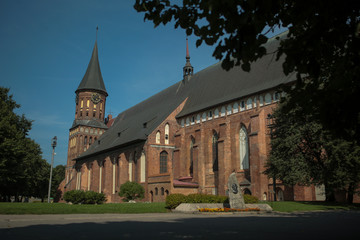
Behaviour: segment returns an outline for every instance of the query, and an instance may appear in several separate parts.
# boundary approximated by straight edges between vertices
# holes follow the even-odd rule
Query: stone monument
[[[245,204],[243,196],[241,192],[241,190],[237,180],[235,172],[231,173],[228,180],[229,198],[230,208],[239,209],[246,209]]]

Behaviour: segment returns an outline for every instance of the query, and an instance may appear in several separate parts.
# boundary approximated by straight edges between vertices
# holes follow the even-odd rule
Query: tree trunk
[[[326,197],[325,201],[328,202],[334,202],[335,200],[335,195],[333,189],[329,187],[327,183],[324,183],[325,187],[325,195]]]
[[[354,189],[354,187],[355,189],[354,184],[350,184],[348,188],[347,201],[349,204],[352,204],[353,202]]]

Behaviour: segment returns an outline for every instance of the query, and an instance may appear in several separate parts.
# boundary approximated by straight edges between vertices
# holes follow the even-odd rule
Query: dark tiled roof
[[[282,69],[283,58],[276,61],[276,56],[275,51],[279,45],[279,41],[274,38],[271,38],[266,45],[267,53],[272,53],[265,56],[251,64],[251,72],[245,72],[239,67],[235,67],[229,71],[222,69],[220,62],[203,70],[193,75],[191,79],[192,84],[192,90],[186,103],[183,109],[176,117],[182,117],[217,105],[223,103],[244,97],[268,89],[273,88],[285,83],[295,80],[295,74],[290,76],[285,76]]]
[[[76,91],[77,92],[80,90],[97,90],[103,92],[107,95],[107,94],[104,82],[102,76],[99,63],[98,54],[97,42],[95,42],[94,48],[92,54],[88,67],[84,76]]]
[[[294,80],[296,76],[284,76],[282,69],[283,58],[276,62],[274,53],[279,43],[276,39],[271,39],[266,45],[268,54],[251,65],[251,70],[249,73],[242,71],[240,67],[235,67],[229,71],[222,70],[220,62],[193,75],[189,81],[180,81],[155,95],[127,110],[118,115],[112,126],[99,138],[100,143],[92,144],[90,148],[77,159],[80,159],[109,150],[110,149],[120,147],[138,141],[145,141],[150,133],[161,123],[188,97],[188,99],[183,109],[176,117],[182,117],[225,102],[237,99],[269,89],[274,88],[280,85]]]
[[[73,128],[80,125],[84,126],[100,128],[106,129],[109,127],[103,123],[96,120],[74,120],[73,124],[71,128]]]

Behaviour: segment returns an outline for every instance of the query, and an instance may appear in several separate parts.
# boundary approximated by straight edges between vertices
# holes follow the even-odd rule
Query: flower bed
[[[226,208],[198,208],[199,212],[245,212],[256,211],[260,211],[260,208],[248,208],[242,209]]]

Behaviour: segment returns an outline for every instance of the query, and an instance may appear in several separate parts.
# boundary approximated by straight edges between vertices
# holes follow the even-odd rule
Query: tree
[[[133,182],[127,181],[127,182],[121,185],[119,195],[120,197],[124,197],[126,202],[127,201],[139,199],[143,199],[144,197],[144,191],[145,193],[143,186],[135,182]]]
[[[325,130],[319,121],[314,121],[311,115],[306,113],[299,105],[293,108],[289,111],[284,112],[290,99],[283,100],[279,106],[274,112],[272,116],[274,120],[273,129],[271,136],[271,153],[266,166],[267,170],[264,172],[269,176],[274,177],[281,180],[284,184],[292,186],[296,184],[305,185],[315,184],[316,185],[325,184],[326,201],[334,200],[334,190],[345,190],[348,194],[348,202],[352,203],[354,193],[356,187],[360,182],[360,148],[356,141],[348,141],[344,139],[335,138],[326,130]]]
[[[53,196],[55,201],[57,201],[60,199],[61,195],[61,193],[58,188],[60,184],[63,180],[65,177],[65,165],[57,165],[53,170],[53,175],[52,182],[51,186],[52,186],[51,192],[51,196]]]
[[[268,53],[264,47],[268,39],[267,34],[277,29],[288,29],[287,37],[282,39],[276,52],[277,60],[282,54],[286,56],[283,66],[284,74],[297,73],[297,84],[294,90],[286,89],[292,97],[285,110],[289,111],[299,103],[305,112],[312,113],[311,117],[320,121],[323,127],[335,136],[349,140],[360,139],[360,104],[351,104],[357,101],[360,90],[360,82],[358,76],[360,76],[360,4],[356,1],[350,1],[340,6],[337,1],[308,0],[241,0],[237,1],[229,0],[185,0],[179,5],[177,1],[163,0],[137,0],[134,7],[139,12],[145,12],[144,20],[152,21],[156,27],[162,24],[174,24],[175,28],[181,27],[186,30],[187,35],[193,34],[197,37],[196,46],[200,46],[204,42],[208,45],[216,45],[213,55],[216,59],[222,60],[222,67],[228,70],[235,65],[240,65],[244,71],[250,71],[250,64]]]
[[[42,196],[48,182],[45,178],[45,174],[48,177],[49,164],[41,157],[41,151],[40,146],[31,139],[27,137],[28,132],[31,128],[31,121],[26,119],[24,115],[20,116],[14,113],[15,109],[21,107],[13,99],[12,95],[9,96],[9,89],[0,87],[0,101],[1,106],[0,111],[0,200],[9,200],[11,196],[15,196],[15,200],[20,201],[19,196],[33,196],[40,197]]]

